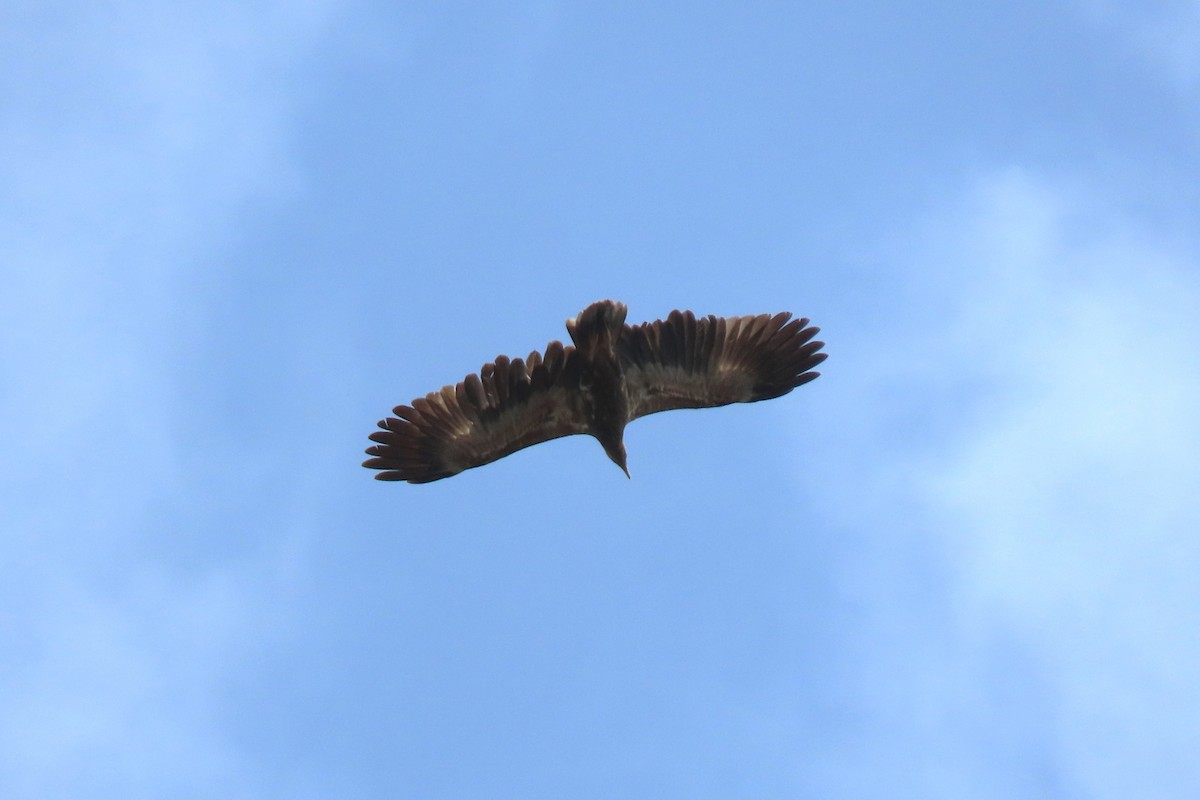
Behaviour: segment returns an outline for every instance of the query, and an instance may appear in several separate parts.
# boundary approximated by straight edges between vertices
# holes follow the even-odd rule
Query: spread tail
[[[586,355],[590,355],[600,348],[612,350],[625,322],[627,307],[624,303],[608,300],[603,300],[590,305],[575,318],[566,321],[566,326],[575,347]]]

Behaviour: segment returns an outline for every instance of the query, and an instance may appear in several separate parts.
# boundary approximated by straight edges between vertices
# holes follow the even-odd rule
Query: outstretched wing
[[[618,347],[630,402],[630,419],[669,409],[714,407],[739,402],[752,402],[780,396],[820,375],[810,370],[826,358],[821,341],[811,341],[820,329],[809,326],[806,317],[789,321],[791,313],[725,318],[710,316],[698,319],[690,312],[672,311],[667,319],[624,328]]]
[[[574,348],[555,341],[548,346],[544,358],[534,350],[525,361],[501,356],[453,387],[449,386],[394,409],[395,415],[377,423],[381,429],[368,437],[376,443],[365,451],[373,457],[363,462],[364,467],[381,470],[376,479],[424,483],[455,475],[463,470],[489,463],[523,448],[558,437],[587,431],[578,396],[579,358]]]

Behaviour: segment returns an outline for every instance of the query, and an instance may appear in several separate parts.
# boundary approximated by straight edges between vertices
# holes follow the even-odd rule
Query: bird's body
[[[778,397],[819,376],[810,370],[825,359],[820,341],[810,341],[819,330],[787,313],[732,318],[696,317],[690,312],[673,311],[665,321],[625,326],[626,305],[608,300],[594,303],[566,324],[574,347],[551,341],[544,356],[535,351],[525,360],[501,356],[455,386],[449,386],[394,410],[395,415],[380,422],[363,466],[380,470],[375,478],[424,484],[495,460],[530,445],[571,434],[586,433],[596,437],[609,457],[628,474],[623,436],[625,424],[641,416],[669,409],[709,407]]]

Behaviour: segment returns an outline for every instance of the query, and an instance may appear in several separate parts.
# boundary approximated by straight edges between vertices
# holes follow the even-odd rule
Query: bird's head
[[[622,440],[618,439],[614,441],[602,441],[606,453],[612,461],[620,467],[625,473],[628,479],[631,477],[627,468],[626,461],[626,450]]]

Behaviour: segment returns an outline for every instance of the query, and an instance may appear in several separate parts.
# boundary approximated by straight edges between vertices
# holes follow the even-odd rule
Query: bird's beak
[[[630,474],[626,465],[627,458],[623,444],[619,450],[607,451],[610,458],[625,474],[627,478],[631,478]]]

